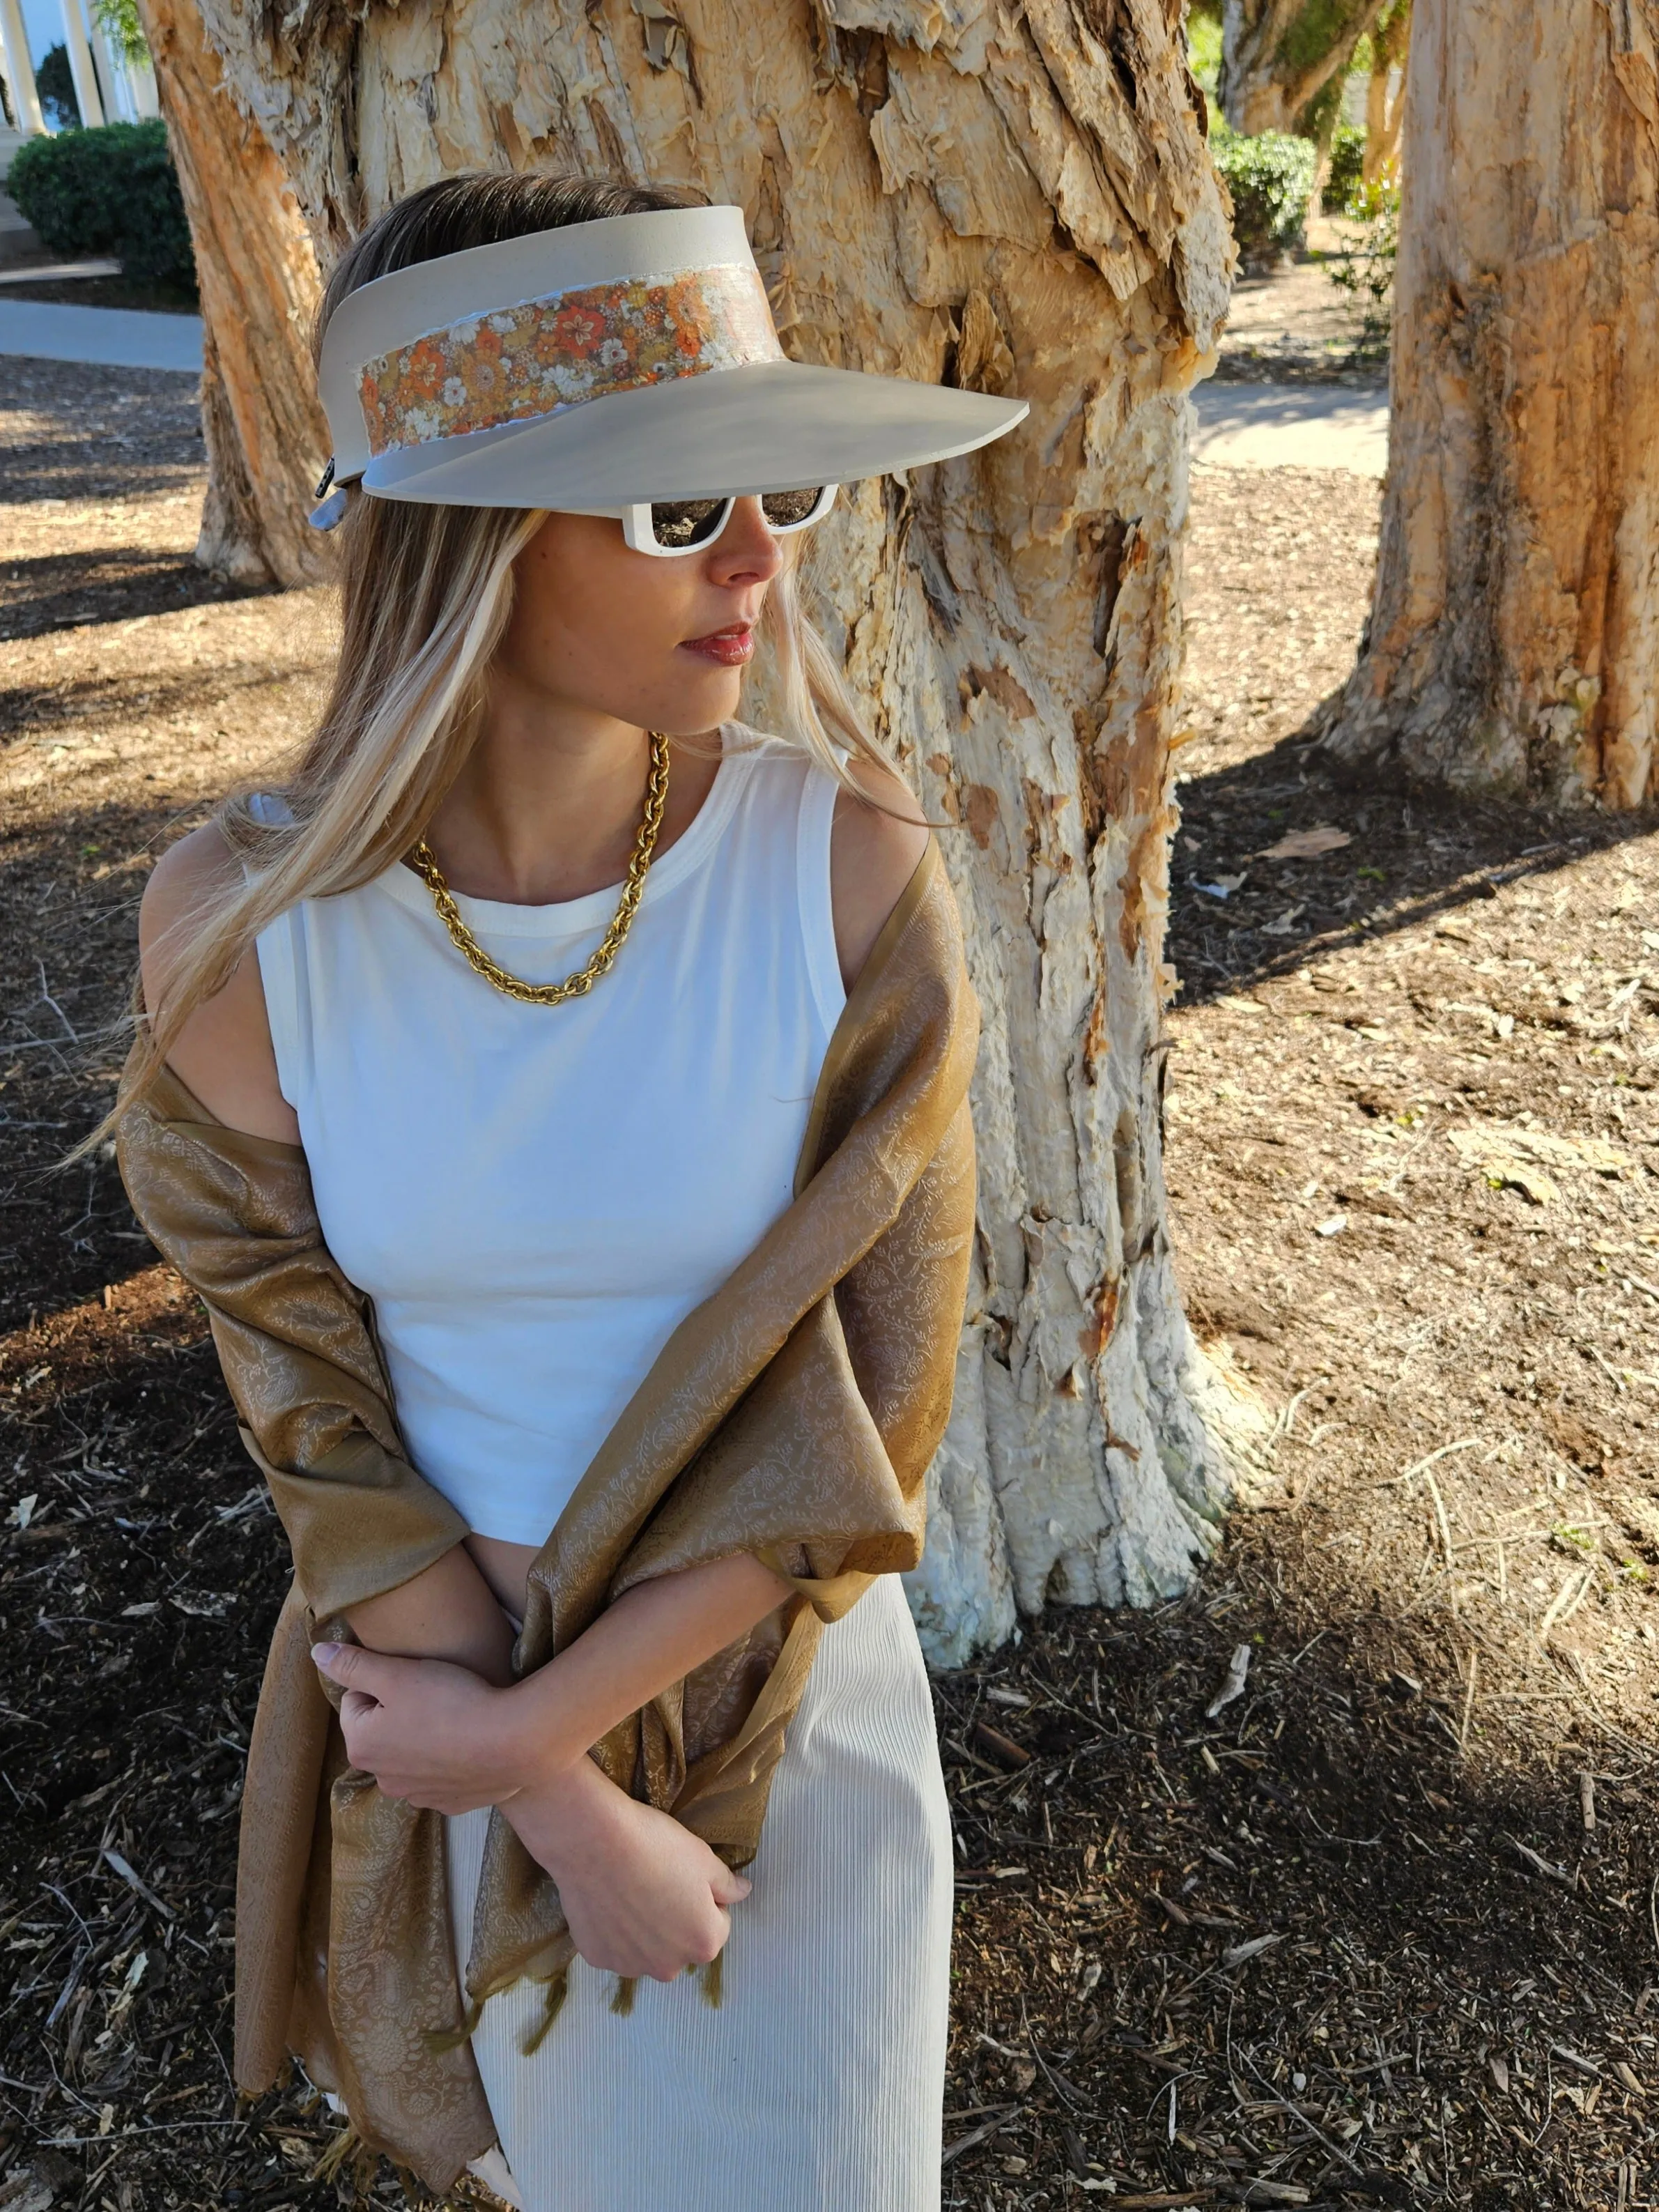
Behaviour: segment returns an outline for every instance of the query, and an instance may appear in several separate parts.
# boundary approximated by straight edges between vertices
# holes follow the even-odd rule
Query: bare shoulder
[[[282,1094],[256,953],[250,947],[220,990],[193,1010],[168,1050],[168,1064],[210,1113],[231,1127],[290,1143],[300,1141],[297,1117]],[[141,970],[145,1005],[157,1006],[173,983],[189,939],[191,918],[213,897],[234,886],[239,872],[237,858],[217,827],[210,823],[189,834],[167,850],[152,872],[140,902],[139,927]]]
[[[836,801],[831,839],[831,890],[837,951],[844,984],[850,990],[927,849],[929,834],[916,799],[899,777],[877,764],[860,760],[851,763],[850,772],[872,804],[843,789]]]
[[[148,986],[152,955],[162,963],[156,979],[164,981],[170,967],[165,939],[204,897],[234,883],[236,869],[235,857],[217,826],[210,823],[191,832],[167,848],[153,868],[142,896],[139,920],[141,951],[145,959]]]

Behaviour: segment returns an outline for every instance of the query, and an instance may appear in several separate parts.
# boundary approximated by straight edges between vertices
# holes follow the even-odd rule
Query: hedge
[[[6,190],[49,250],[68,257],[114,254],[128,278],[194,294],[197,282],[190,233],[161,120],[154,118],[136,124],[119,123],[28,139],[13,156]]]
[[[1218,124],[1208,142],[1216,167],[1226,181],[1233,203],[1233,230],[1246,268],[1258,270],[1273,265],[1288,247],[1302,243],[1318,154],[1313,141],[1279,132],[1243,137]]]

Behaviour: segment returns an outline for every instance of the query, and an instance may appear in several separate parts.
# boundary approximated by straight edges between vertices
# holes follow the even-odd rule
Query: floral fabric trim
[[[360,392],[371,452],[411,446],[552,414],[598,398],[684,376],[783,358],[762,280],[753,267],[733,264],[579,288],[489,313],[429,333],[367,363],[361,371]]]

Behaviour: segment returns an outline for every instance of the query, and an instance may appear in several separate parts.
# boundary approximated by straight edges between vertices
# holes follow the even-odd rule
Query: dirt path
[[[1082,2204],[1627,2208],[1655,2197],[1659,1947],[1652,1795],[1659,1510],[1658,858],[1651,835],[1328,789],[1297,734],[1350,662],[1375,544],[1376,488],[1356,477],[1197,472],[1190,562],[1192,648],[1171,955],[1185,981],[1171,1019],[1167,1133],[1183,1280],[1212,1355],[1281,1429],[1200,1589],[1151,1617],[1055,1613],[982,1668],[939,1684],[962,1879],[945,2202],[970,2212]],[[0,1107],[7,1137],[0,1319],[1,1935],[9,1948],[0,2086],[0,2207],[201,2212],[350,2201],[351,2184],[308,2179],[332,2138],[325,2116],[290,2091],[239,2115],[226,2087],[234,1835],[242,1747],[284,1571],[279,1533],[240,1452],[197,1309],[138,1237],[107,1162],[65,1179],[37,1174],[106,1094],[136,896],[152,856],[226,781],[257,771],[302,728],[328,653],[321,600],[227,596],[188,566],[199,464],[185,380],[0,366],[5,874],[0,881]],[[1335,832],[1322,857],[1264,858],[1265,848],[1305,830]],[[1249,1653],[1242,1695],[1209,1711],[1237,1652]]]

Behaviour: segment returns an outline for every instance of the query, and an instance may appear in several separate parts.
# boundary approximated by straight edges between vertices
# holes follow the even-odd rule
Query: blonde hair
[[[227,797],[210,817],[242,866],[204,896],[170,932],[171,972],[161,1003],[146,1009],[135,992],[136,1041],[114,1108],[69,1158],[96,1147],[152,1085],[191,1012],[222,988],[262,930],[300,901],[351,891],[399,862],[420,839],[477,739],[488,672],[513,610],[514,563],[545,520],[541,511],[422,505],[370,497],[352,490],[339,532],[340,647],[330,696],[319,722],[287,781],[263,787],[283,805],[257,811],[251,793]],[[452,177],[395,205],[348,249],[325,293],[318,331],[346,294],[374,277],[434,255],[563,223],[685,204],[685,195],[583,178],[493,175]],[[865,726],[828,647],[801,608],[797,564],[792,556],[774,580],[762,618],[781,738],[805,750],[850,791],[869,797],[848,765],[861,761],[894,773],[894,763]]]

